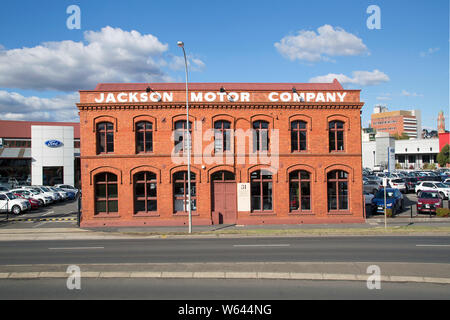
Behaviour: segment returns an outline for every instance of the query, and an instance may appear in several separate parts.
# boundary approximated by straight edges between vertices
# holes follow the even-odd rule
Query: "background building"
[[[38,122],[26,121],[10,121],[0,120],[0,173],[2,182],[15,181],[19,184],[34,184],[38,185],[45,184],[54,184],[61,183],[79,186],[80,176],[80,136],[79,123]],[[45,142],[56,141],[53,144]]]
[[[371,116],[371,128],[375,129],[378,132],[386,132],[392,135],[397,135],[401,136],[404,132],[406,134],[411,138],[421,138],[422,134],[421,115],[420,110],[402,111],[388,111],[387,107],[381,106],[376,106],[372,115]]]

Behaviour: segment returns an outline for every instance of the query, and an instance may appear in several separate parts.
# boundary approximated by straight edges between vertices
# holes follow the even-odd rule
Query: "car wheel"
[[[21,212],[21,208],[18,206],[16,205],[12,207],[12,213],[15,215],[19,215]]]
[[[439,192],[439,193],[442,198],[442,199],[446,199],[447,198],[443,192]]]
[[[44,206],[44,201],[40,199],[38,200],[39,202],[39,206]]]

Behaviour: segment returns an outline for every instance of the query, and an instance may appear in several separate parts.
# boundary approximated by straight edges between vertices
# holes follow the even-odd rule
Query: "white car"
[[[450,187],[440,182],[427,181],[423,181],[416,185],[415,190],[416,194],[417,194],[422,191],[429,190],[431,190],[438,191],[440,195],[444,198],[445,198],[449,199],[450,195]]]
[[[388,179],[388,183],[389,187],[396,189],[397,189],[403,193],[407,192],[406,191],[406,183],[404,179],[400,178],[390,178],[392,179]]]
[[[11,212],[15,215],[18,215],[23,212],[31,209],[31,205],[29,201],[18,197],[13,194],[14,193],[8,192],[4,192],[0,193],[0,212]]]
[[[61,189],[53,187],[50,187],[46,186],[46,188],[47,188],[54,192],[58,193],[62,200],[67,200],[68,196],[68,193]]]
[[[34,190],[39,193],[40,193],[46,197],[48,197],[50,198],[52,203],[58,200],[59,196],[56,196],[56,193],[52,192],[51,192],[47,189],[46,189],[47,191],[42,190],[41,187],[37,186],[24,186],[20,188],[22,189],[29,190]]]
[[[41,206],[47,205],[52,203],[53,202],[51,197],[47,196],[46,196],[41,192],[34,189],[29,189],[21,188],[19,189],[14,189],[10,191],[13,193],[17,193],[27,198],[31,198],[36,200],[39,201]]]
[[[50,196],[54,202],[61,200],[61,198],[59,194],[51,190],[47,187],[43,186],[32,186],[30,187],[35,188],[43,192],[45,196]]]

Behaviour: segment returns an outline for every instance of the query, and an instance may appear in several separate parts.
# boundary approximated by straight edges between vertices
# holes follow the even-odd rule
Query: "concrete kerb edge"
[[[253,272],[158,272],[131,272],[82,272],[81,279],[86,278],[135,278],[150,279],[154,278],[165,279],[237,279],[272,280],[296,280],[315,281],[319,280],[332,281],[368,281],[368,275],[350,274],[307,273],[299,273]],[[71,275],[63,272],[14,272],[10,273],[0,273],[0,280],[6,280],[21,279],[23,280],[44,279],[67,278]],[[381,282],[408,283],[421,283],[450,284],[450,278],[421,277],[411,276],[381,276]]]

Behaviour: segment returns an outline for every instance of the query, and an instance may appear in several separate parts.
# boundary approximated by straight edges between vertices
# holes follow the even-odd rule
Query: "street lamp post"
[[[187,141],[186,141],[188,151],[187,155],[188,159],[188,206],[189,226],[189,234],[192,233],[192,221],[191,198],[191,145],[189,119],[189,115],[188,82],[188,68],[186,54],[183,42],[178,40],[177,45],[182,48],[184,56],[185,63],[186,79],[186,110],[187,120],[186,118]]]

